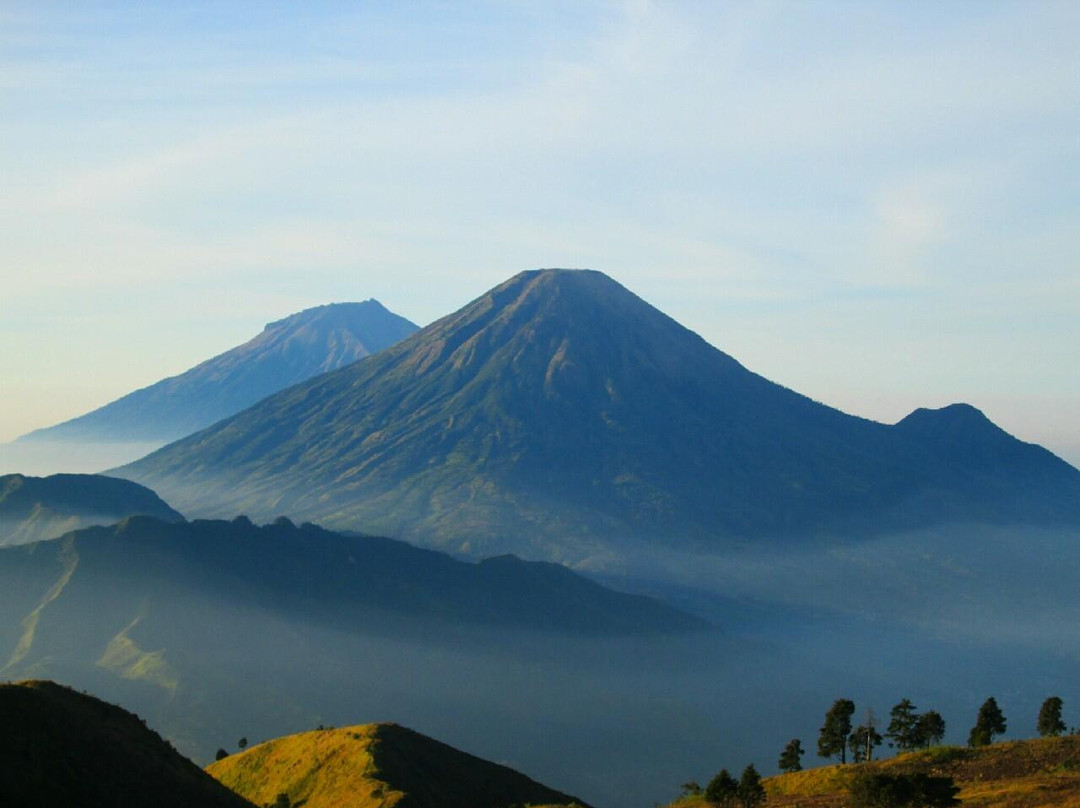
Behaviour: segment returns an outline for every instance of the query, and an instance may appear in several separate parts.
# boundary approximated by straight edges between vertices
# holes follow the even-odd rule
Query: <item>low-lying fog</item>
[[[764,549],[748,546],[708,556],[638,548],[622,563],[581,570],[616,588],[653,594],[714,621],[717,632],[671,639],[590,640],[463,630],[428,640],[349,635],[241,608],[224,593],[219,603],[184,604],[181,611],[146,614],[136,630],[179,676],[176,691],[104,670],[94,649],[66,658],[61,653],[30,669],[0,668],[0,677],[49,676],[132,709],[203,764],[219,746],[234,750],[239,737],[260,740],[317,726],[393,720],[485,758],[506,763],[553,787],[575,794],[601,808],[643,808],[673,798],[687,779],[705,783],[721,766],[737,772],[750,762],[769,774],[788,739],[801,738],[807,767],[824,763],[813,754],[824,713],[837,697],[854,699],[859,721],[871,707],[883,730],[891,706],[906,696],[921,709],[937,709],[948,722],[947,742],[964,744],[980,703],[993,694],[1007,715],[1011,737],[1032,737],[1039,705],[1050,694],[1064,698],[1066,723],[1080,726],[1080,587],[1080,535],[1065,531],[963,526],[832,545],[789,543]],[[0,445],[0,472],[45,473],[109,468],[143,455],[156,445],[111,445],[72,454],[58,467],[61,445]],[[101,627],[111,637],[125,627]],[[0,666],[12,649],[0,649]]]
[[[95,473],[129,463],[161,448],[163,442],[83,443],[27,441],[16,441],[8,443],[0,443],[0,475],[16,473],[32,476],[46,476],[58,473]]]

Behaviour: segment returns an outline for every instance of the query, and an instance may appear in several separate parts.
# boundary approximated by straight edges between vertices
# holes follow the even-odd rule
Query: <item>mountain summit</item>
[[[375,353],[415,332],[418,326],[384,308],[378,301],[371,299],[358,303],[338,303],[311,308],[266,325],[261,333],[246,343],[210,359],[181,374],[136,391],[98,409],[55,426],[37,430],[18,439],[22,441],[86,441],[111,442],[171,441],[192,433],[236,413],[279,390]]]
[[[846,536],[953,521],[1080,521],[1080,473],[1045,450],[1004,437],[1026,460],[1016,467],[1007,451],[989,466],[925,429],[881,424],[843,414],[756,375],[605,275],[595,271],[539,270],[521,273],[381,354],[277,394],[213,428],[169,446],[115,473],[153,487],[187,513],[205,515],[251,514],[264,519],[281,513],[338,528],[355,528],[482,552],[506,550],[567,560],[614,550],[632,539],[692,548],[767,537]],[[1024,485],[1033,473],[1043,489]]]

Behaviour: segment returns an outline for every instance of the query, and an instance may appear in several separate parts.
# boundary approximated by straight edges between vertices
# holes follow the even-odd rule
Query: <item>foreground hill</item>
[[[766,779],[767,805],[773,808],[841,808],[847,804],[849,783],[858,772],[870,772],[894,775],[919,773],[953,778],[962,804],[974,808],[1075,808],[1080,805],[1080,736],[1074,736],[1006,742],[978,748],[938,747],[867,764],[820,767]],[[705,804],[700,798],[691,798],[672,804],[684,808]]]
[[[170,522],[183,521],[183,517],[164,502],[151,490],[126,480],[97,475],[73,474],[58,474],[43,478],[13,474],[0,477],[0,546],[29,543],[57,537],[67,532],[91,526],[112,524],[132,515],[146,515]]]
[[[28,433],[21,441],[139,442],[171,441],[213,424],[284,388],[378,352],[415,332],[418,327],[372,300],[359,303],[340,303],[311,308],[267,325],[262,332],[248,342],[204,362],[187,371],[131,393],[96,410],[57,425]]]
[[[395,724],[374,724],[337,729],[313,731],[269,741],[212,764],[206,771],[223,784],[258,805],[273,804],[280,793],[288,796],[291,804],[312,808],[504,808],[514,805],[554,805],[583,804],[577,799],[546,787],[509,768],[466,754],[445,744]]]
[[[22,808],[132,808],[140,805],[158,808],[251,808],[251,803],[227,789],[182,756],[138,718],[120,708],[50,682],[32,681],[0,685],[0,805]]]
[[[198,434],[114,472],[153,487],[187,512],[214,516],[245,512],[264,519],[280,513],[330,526],[371,531],[441,544],[474,553],[508,550],[573,561],[620,556],[634,539],[680,548],[715,549],[762,538],[851,537],[953,522],[1080,525],[1080,472],[1047,451],[1007,436],[970,405],[920,412],[893,427],[846,415],[758,376],[599,272],[546,270],[520,274],[379,355],[286,390]]]

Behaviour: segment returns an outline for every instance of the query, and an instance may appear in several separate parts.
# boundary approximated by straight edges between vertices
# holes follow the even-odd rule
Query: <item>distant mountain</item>
[[[154,806],[158,808],[252,808],[252,804],[222,785],[179,754],[135,715],[97,699],[47,681],[30,681],[0,686],[0,805],[22,808],[115,808],[119,806]]]
[[[569,561],[618,559],[633,542],[692,550],[713,550],[760,539],[846,538],[953,522],[1080,525],[1080,472],[1040,447],[1022,443],[1000,431],[969,406],[919,412],[894,427],[847,415],[757,376],[600,272],[544,269],[520,274],[379,355],[281,392],[236,416],[113,472],[153,487],[188,513],[215,516],[244,512],[266,519],[280,513],[330,526],[383,533],[476,553],[508,551]]]
[[[269,395],[316,375],[342,367],[379,351],[414,333],[418,326],[389,311],[373,298],[364,302],[331,304],[305,310],[267,325],[262,333],[244,344],[208,360],[183,373],[131,393],[96,410],[60,424],[31,432],[19,441],[67,441],[104,442],[171,441],[194,432],[242,410]]]
[[[0,675],[26,674],[38,665],[68,660],[143,676],[169,688],[179,679],[172,662],[201,652],[203,613],[214,612],[217,631],[223,631],[231,619],[265,621],[264,615],[293,619],[351,634],[416,635],[470,626],[597,636],[677,633],[705,629],[706,623],[646,597],[617,593],[557,565],[502,557],[471,563],[389,539],[335,534],[309,524],[298,528],[285,519],[260,528],[242,517],[232,521],[163,522],[149,517],[133,517],[113,526],[79,530],[55,541],[0,549],[0,662]]]
[[[269,741],[212,764],[206,770],[224,785],[259,805],[272,805],[280,793],[288,796],[290,804],[313,808],[379,808],[388,804],[401,808],[507,808],[514,805],[554,806],[585,803],[578,799],[546,787],[509,768],[473,756],[399,725],[383,723],[308,732]]]
[[[71,531],[95,525],[109,525],[133,515],[146,515],[170,522],[183,522],[183,516],[171,508],[152,491],[131,481],[98,475],[76,474],[58,474],[43,478],[13,474],[0,477],[0,546],[28,543],[57,537]]]

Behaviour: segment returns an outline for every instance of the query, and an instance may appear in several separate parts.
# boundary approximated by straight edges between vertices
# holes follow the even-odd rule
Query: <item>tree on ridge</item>
[[[854,703],[847,699],[837,699],[826,715],[824,724],[821,728],[817,747],[818,755],[825,758],[838,756],[841,764],[846,763],[847,741],[852,729],[851,721],[855,708]]]
[[[1039,712],[1037,722],[1037,731],[1041,737],[1056,737],[1065,732],[1066,726],[1062,719],[1062,709],[1063,703],[1061,697],[1051,696],[1044,701]]]
[[[978,712],[975,726],[970,730],[968,744],[973,747],[983,746],[992,744],[995,736],[1003,734],[1007,730],[1006,720],[994,697],[989,697],[981,706]]]
[[[796,738],[789,741],[782,752],[778,764],[779,769],[784,772],[796,772],[802,770],[801,758],[805,753],[802,747],[800,739]]]

